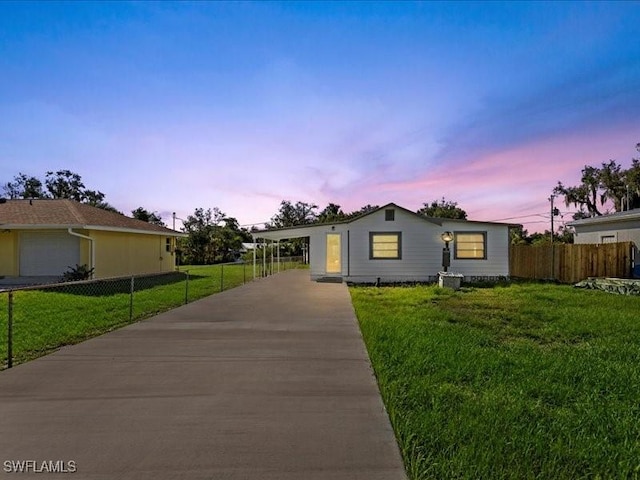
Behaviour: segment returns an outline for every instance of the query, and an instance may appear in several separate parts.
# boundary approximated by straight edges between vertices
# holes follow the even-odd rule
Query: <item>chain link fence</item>
[[[182,266],[179,271],[167,273],[22,287],[6,287],[4,291],[0,290],[0,331],[7,333],[0,347],[0,369],[10,368],[14,365],[49,353],[65,345],[73,344],[215,293],[242,285],[254,279],[254,267],[252,263],[232,263],[201,266]],[[256,263],[256,278],[264,277],[281,271],[299,267],[302,259],[297,258],[281,258],[279,262]]]

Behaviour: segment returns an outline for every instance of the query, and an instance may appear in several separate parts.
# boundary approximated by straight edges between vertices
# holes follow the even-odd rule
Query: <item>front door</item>
[[[341,234],[329,233],[326,238],[326,274],[341,274]]]

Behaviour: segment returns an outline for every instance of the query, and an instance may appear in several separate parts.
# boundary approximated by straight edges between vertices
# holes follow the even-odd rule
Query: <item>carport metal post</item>
[[[13,329],[13,291],[9,289],[8,296],[8,319],[7,342],[7,368],[12,368],[12,358],[13,354],[12,351]]]
[[[269,272],[271,276],[274,272],[273,264],[274,258],[273,249],[274,245],[274,241],[272,241],[270,255],[270,268]]]
[[[253,280],[257,279],[256,278],[256,254],[257,244],[255,236],[253,239],[254,240],[253,245]]]
[[[262,269],[263,275],[261,276],[265,277],[266,275],[266,246],[264,246],[268,244],[264,243],[263,244],[263,271]]]

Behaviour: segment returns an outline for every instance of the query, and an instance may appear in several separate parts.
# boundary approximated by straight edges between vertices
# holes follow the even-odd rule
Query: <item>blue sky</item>
[[[532,230],[545,229],[549,195],[557,182],[577,183],[582,166],[615,159],[628,166],[640,137],[640,2],[587,2],[262,2],[250,3],[90,2],[1,2],[0,17],[0,183],[21,172],[42,177],[47,170],[69,169],[81,174],[87,186],[104,192],[108,201],[125,213],[139,206],[160,212],[168,223],[173,210],[183,219],[197,207],[217,207],[246,225],[270,219],[283,199],[311,202],[323,207],[331,201],[350,211],[367,204],[394,202],[411,209],[443,196],[460,204],[476,221],[512,218]]]

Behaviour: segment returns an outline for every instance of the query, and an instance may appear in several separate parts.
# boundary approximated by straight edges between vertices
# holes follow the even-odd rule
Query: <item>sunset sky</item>
[[[105,192],[107,201],[126,214],[140,206],[160,213],[169,225],[173,210],[183,219],[198,207],[217,207],[244,225],[268,221],[283,200],[313,202],[321,208],[333,201],[349,212],[367,204],[397,203],[412,210],[443,196],[460,204],[472,220],[503,220],[524,224],[531,232],[548,226],[549,195],[558,180],[576,185],[582,166],[615,159],[627,167],[640,140],[640,2],[455,2],[232,2],[0,3],[0,184],[21,172],[43,178],[47,170],[69,169],[82,175],[87,187]],[[567,222],[575,208],[560,206]]]

